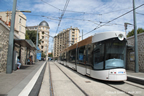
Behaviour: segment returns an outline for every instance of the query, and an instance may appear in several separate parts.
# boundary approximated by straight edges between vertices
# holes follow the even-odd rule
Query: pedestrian
[[[30,55],[29,59],[30,61],[30,66],[32,64],[32,60]]]
[[[21,64],[20,61],[20,56],[17,57],[17,62],[18,66],[17,69],[20,69]]]

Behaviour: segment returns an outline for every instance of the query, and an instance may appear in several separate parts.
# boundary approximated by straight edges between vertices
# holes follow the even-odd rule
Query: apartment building
[[[15,19],[15,24],[14,29],[15,27],[15,32],[20,39],[25,39],[26,25],[26,16],[21,12],[16,12]],[[4,23],[5,21],[8,26],[9,27],[10,27],[11,21],[11,19],[12,11],[7,11],[5,12],[0,12],[0,19],[4,21]]]
[[[39,25],[40,26],[27,26],[26,29],[29,30],[33,30],[37,31],[37,27],[38,28],[39,38],[40,41],[41,39],[41,44],[38,45],[38,46],[40,49],[40,51],[46,53],[44,54],[48,54],[47,51],[48,53],[49,39],[49,28],[50,30],[48,23],[46,21],[42,21]]]
[[[54,44],[53,57],[56,58],[60,56],[60,52],[66,48],[80,41],[81,38],[79,38],[80,30],[78,28],[74,28],[70,27],[70,28],[65,29],[57,34],[54,38]]]

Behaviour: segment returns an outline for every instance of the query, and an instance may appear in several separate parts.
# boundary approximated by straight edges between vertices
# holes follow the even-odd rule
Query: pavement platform
[[[37,96],[39,93],[39,96],[49,96],[49,91],[47,91],[51,89],[47,89],[49,85],[49,76],[48,63],[45,62],[47,61],[40,61],[32,65],[26,65],[21,67],[21,69],[14,71],[10,74],[3,73],[5,72],[0,73],[0,96]],[[141,72],[137,73],[133,72],[135,71],[131,71],[127,70],[128,80],[129,81],[130,81],[144,85],[144,73]],[[55,74],[55,79],[53,76],[55,82],[59,80],[56,80],[61,78],[57,78],[57,76],[59,74]],[[52,73],[57,73],[54,71],[58,71],[54,68],[56,67],[52,65],[53,68]],[[58,82],[54,84],[62,84],[61,82]],[[70,81],[66,80],[64,80],[68,82]],[[56,88],[57,85],[55,85]],[[44,79],[43,77],[44,75]],[[61,81],[60,79],[59,81]],[[65,84],[64,86],[66,86]],[[35,94],[37,95],[34,95]]]
[[[127,80],[132,82],[137,83],[143,85],[144,85],[144,72],[140,72],[136,73],[135,72],[130,70],[126,70],[127,72]]]
[[[0,96],[28,96],[32,89],[39,76],[39,75],[44,67],[44,66],[46,62],[47,61],[39,61],[32,65],[27,65],[21,66],[21,68],[17,70],[12,72],[11,74],[7,74],[4,72],[0,73]],[[26,91],[28,92],[25,92]]]

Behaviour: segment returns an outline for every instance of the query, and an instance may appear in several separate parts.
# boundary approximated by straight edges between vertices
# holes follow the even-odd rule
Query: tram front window
[[[103,66],[104,64],[104,44],[102,43],[97,43],[95,48],[94,51],[94,69],[96,70],[100,70],[104,68]]]
[[[124,68],[124,57],[125,51],[126,41],[112,40],[111,40],[107,42],[106,45],[106,51],[105,58],[106,56],[105,61],[105,69],[118,68]]]

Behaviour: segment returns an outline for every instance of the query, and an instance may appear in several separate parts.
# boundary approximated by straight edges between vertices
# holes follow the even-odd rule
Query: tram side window
[[[100,43],[98,44],[97,44],[95,49],[94,52],[94,58],[93,56],[94,60],[94,69],[103,69],[104,63],[104,44]]]
[[[74,63],[75,61],[76,50],[74,49],[70,51],[70,54],[69,61]]]
[[[82,63],[85,63],[86,59],[85,61],[86,57],[85,59],[86,53],[85,46],[81,47],[80,46],[78,53],[79,51],[78,57],[78,61]]]
[[[66,54],[66,58],[68,62],[70,58],[69,50]]]
[[[62,53],[62,57],[61,55],[62,61],[63,61],[67,60],[66,59],[65,53]]]
[[[87,52],[88,50],[87,55],[87,61],[89,65],[92,65],[92,53],[93,47],[92,49],[92,45],[93,44],[89,45],[88,46]]]

